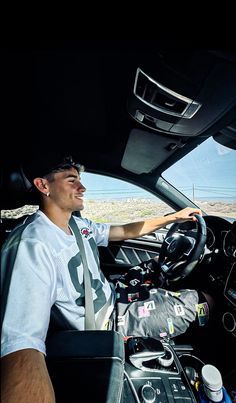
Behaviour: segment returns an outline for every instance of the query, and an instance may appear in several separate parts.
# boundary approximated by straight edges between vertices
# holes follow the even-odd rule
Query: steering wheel
[[[159,267],[162,274],[166,280],[175,281],[182,279],[189,275],[197,264],[203,252],[206,243],[207,235],[206,223],[202,216],[196,214],[197,221],[195,223],[195,230],[192,226],[192,222],[187,221],[179,223],[176,223],[171,226],[164,239],[162,245],[159,255]]]

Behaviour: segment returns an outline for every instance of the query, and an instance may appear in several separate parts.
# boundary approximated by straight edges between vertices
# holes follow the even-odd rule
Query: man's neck
[[[71,217],[71,212],[64,211],[60,209],[61,210],[57,210],[55,207],[53,210],[46,208],[42,208],[41,210],[49,219],[51,221],[61,229],[67,234],[71,235],[73,233],[72,232],[69,226],[69,221]]]

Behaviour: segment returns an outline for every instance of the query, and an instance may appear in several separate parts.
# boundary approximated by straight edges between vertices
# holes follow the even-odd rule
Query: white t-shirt
[[[52,222],[48,218],[43,212],[39,211],[27,219],[26,223],[14,229],[10,237],[13,241],[8,240],[5,244],[2,251],[3,261],[13,265],[12,275],[2,331],[2,341],[1,355],[3,356],[15,351],[27,348],[33,348],[45,353],[45,340],[49,323],[51,306],[55,304],[73,327],[79,330],[84,330],[84,303],[83,270],[80,253],[75,236],[67,234]],[[83,239],[88,265],[92,275],[92,287],[95,313],[95,317],[113,293],[109,283],[104,276],[100,269],[98,251],[97,246],[107,246],[110,226],[106,224],[99,224],[74,216]],[[114,306],[115,295],[112,295],[112,303],[107,316],[108,318]],[[15,259],[8,259],[13,250],[17,251]]]

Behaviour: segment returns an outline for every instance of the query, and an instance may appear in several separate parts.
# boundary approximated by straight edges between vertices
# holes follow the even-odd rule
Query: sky
[[[146,197],[147,193],[141,189],[131,184],[118,179],[113,179],[108,177],[95,174],[92,174],[84,172],[81,176],[83,185],[86,187],[86,197],[89,199],[113,198],[140,197]],[[150,198],[155,196],[150,195]]]
[[[195,198],[220,199],[231,199],[236,201],[236,150],[232,150],[217,143],[211,137],[164,173],[164,177],[177,188],[178,188],[190,198],[194,195]],[[82,182],[87,189],[86,194],[86,198],[90,199],[115,198],[148,197],[153,198],[154,196],[132,185],[116,179],[84,172],[82,175]]]
[[[175,164],[172,168],[167,170],[163,175],[170,183],[174,184],[177,188],[181,188],[184,193],[191,195],[194,187],[195,195],[200,197],[235,198],[236,201],[236,151],[228,148],[215,142],[212,138],[209,138],[181,160]]]

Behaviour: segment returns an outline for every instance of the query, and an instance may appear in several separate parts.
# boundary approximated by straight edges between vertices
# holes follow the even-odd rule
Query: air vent
[[[138,67],[135,79],[134,90],[134,95],[143,102],[148,105],[157,110],[167,114],[180,117],[189,119],[193,117],[196,112],[198,111],[201,106],[201,104],[177,93],[167,88],[161,84],[157,82],[144,73],[139,67]]]

